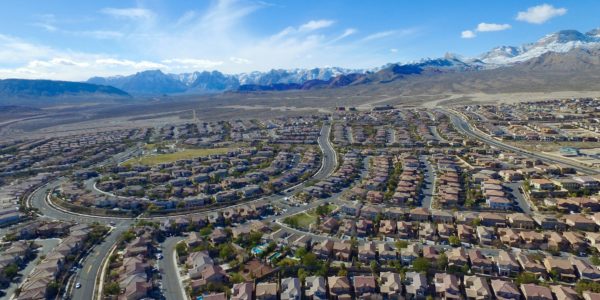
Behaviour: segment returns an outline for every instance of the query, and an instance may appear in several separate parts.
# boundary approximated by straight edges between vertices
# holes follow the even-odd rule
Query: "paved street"
[[[522,182],[515,182],[511,183],[505,183],[504,185],[509,188],[514,200],[516,201],[518,205],[524,213],[530,215],[532,214],[532,210],[529,203],[524,197],[524,196],[519,190],[519,188],[522,184]]]
[[[420,156],[419,158],[420,162],[424,165],[424,184],[421,190],[422,192],[421,207],[431,209],[432,202],[433,196],[435,189],[436,173],[431,164],[426,158],[426,156]]]
[[[491,137],[484,134],[476,129],[474,130],[470,124],[455,112],[449,110],[445,110],[448,114],[452,122],[457,130],[468,136],[479,140],[489,145],[512,152],[518,153],[552,163],[557,163],[569,166],[584,174],[591,175],[599,174],[600,172],[596,169],[573,163],[568,160],[563,160],[524,150],[520,148],[505,144]]]
[[[179,276],[177,276],[178,270],[175,259],[175,247],[178,242],[184,240],[184,237],[168,237],[161,245],[164,257],[159,263],[162,276],[163,288],[163,294],[167,300],[177,300],[186,299],[184,288]]]

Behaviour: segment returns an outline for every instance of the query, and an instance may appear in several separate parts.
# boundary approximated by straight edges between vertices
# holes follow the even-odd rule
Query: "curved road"
[[[35,190],[28,198],[28,205],[38,209],[43,218],[81,223],[89,223],[96,222],[107,225],[111,222],[115,222],[113,229],[101,244],[96,245],[92,251],[82,262],[82,267],[75,275],[75,282],[81,282],[82,288],[73,290],[72,295],[73,299],[94,299],[96,288],[96,283],[102,263],[109,251],[117,241],[118,237],[134,223],[135,219],[131,218],[124,218],[104,217],[67,212],[51,205],[46,200],[47,194],[60,184],[64,179],[58,178]],[[337,154],[333,148],[330,139],[331,126],[328,121],[322,128],[317,142],[322,153],[322,165],[313,178],[318,180],[326,178],[332,174],[337,167],[338,161]],[[171,259],[163,259],[164,269],[169,274],[163,277],[164,287],[168,292],[165,296],[169,299],[184,299],[182,293],[180,282],[176,278],[178,277],[172,272],[177,272],[177,267],[172,264]],[[269,196],[258,200],[268,200],[275,201],[285,204],[284,198],[291,196],[298,187],[302,188],[306,184],[302,183],[295,187],[287,189],[283,194]],[[163,245],[166,257],[172,257],[176,243],[170,242]],[[130,149],[115,156],[119,161],[123,160],[137,152]],[[159,217],[155,219],[163,219],[166,217]],[[293,209],[289,213],[297,210]]]
[[[466,135],[479,140],[489,145],[491,145],[501,149],[518,153],[527,156],[548,162],[566,165],[572,167],[582,174],[593,175],[600,174],[599,170],[571,162],[567,160],[562,160],[555,158],[532,152],[503,143],[493,138],[482,133],[478,130],[473,128],[470,123],[457,113],[447,109],[444,110],[450,118],[455,127],[461,132]]]

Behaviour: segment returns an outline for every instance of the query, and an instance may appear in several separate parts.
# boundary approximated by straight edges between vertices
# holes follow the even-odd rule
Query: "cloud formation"
[[[501,31],[506,30],[511,28],[511,24],[505,24],[485,23],[479,23],[476,29],[477,32],[486,32]]]
[[[461,32],[461,38],[465,39],[469,39],[477,37],[476,36],[475,32],[471,30],[465,30]]]
[[[561,16],[567,13],[567,8],[556,8],[552,5],[547,4],[543,4],[537,6],[531,7],[524,11],[518,12],[516,20],[530,23],[535,24],[542,24],[555,17]]]
[[[465,30],[461,32],[461,38],[466,39],[471,39],[476,37],[477,36],[476,32],[490,32],[501,31],[506,30],[511,28],[511,24],[507,24],[487,23],[483,22],[478,24],[476,28],[472,30]]]

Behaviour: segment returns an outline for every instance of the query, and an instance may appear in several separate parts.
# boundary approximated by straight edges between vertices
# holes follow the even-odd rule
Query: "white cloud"
[[[396,32],[395,30],[390,30],[388,31],[384,31],[371,34],[362,39],[362,41],[369,41],[383,38],[388,37],[397,33]]]
[[[348,39],[359,31],[355,28],[335,29],[336,21],[316,18],[302,24],[291,24],[287,27],[276,28],[270,33],[258,33],[249,29],[247,17],[259,9],[272,6],[256,1],[216,0],[204,11],[187,11],[173,18],[163,15],[160,10],[149,10],[141,8],[106,8],[101,11],[102,17],[111,16],[117,18],[97,29],[85,27],[87,31],[73,27],[71,23],[63,23],[59,17],[38,20],[56,27],[56,34],[69,34],[71,38],[114,39],[117,50],[79,52],[64,48],[55,48],[15,38],[0,35],[0,77],[47,78],[67,80],[84,80],[92,76],[127,75],[147,69],[160,69],[166,72],[176,73],[216,69],[228,73],[263,71],[275,68],[309,68],[327,65],[358,68],[365,68],[389,62],[394,52],[387,45],[376,49],[370,44],[387,37],[392,37],[399,43],[400,37],[414,33],[416,29],[397,29],[372,33],[366,31],[364,39]]]
[[[465,39],[469,39],[477,37],[476,36],[475,32],[471,30],[466,30],[461,32],[461,38]]]
[[[204,59],[180,58],[175,58],[171,59],[162,60],[161,62],[167,64],[169,68],[174,69],[172,68],[181,69],[209,69],[214,68],[223,64],[223,61],[215,61]]]
[[[301,31],[312,31],[320,29],[329,27],[335,23],[335,21],[331,20],[313,20],[301,25],[298,30]]]
[[[153,12],[147,9],[141,8],[105,8],[100,11],[103,13],[111,16],[120,18],[139,19],[150,18],[154,16]]]
[[[347,37],[353,35],[357,32],[358,32],[356,29],[352,28],[347,28],[342,34],[335,38],[330,41],[330,43],[334,43],[346,38]]]
[[[518,12],[516,20],[522,21],[534,24],[542,24],[554,17],[565,15],[567,12],[567,8],[556,8],[552,5],[547,4],[543,4],[537,6],[531,7],[524,11]]]
[[[249,60],[244,58],[236,57],[230,57],[229,60],[234,63],[239,64],[248,64],[253,63]]]
[[[481,32],[486,32],[501,31],[506,30],[511,28],[511,24],[504,24],[486,23],[479,23],[476,29],[476,31]]]
[[[399,50],[395,48],[391,48],[390,51],[390,52],[395,53],[399,52],[397,51]]]

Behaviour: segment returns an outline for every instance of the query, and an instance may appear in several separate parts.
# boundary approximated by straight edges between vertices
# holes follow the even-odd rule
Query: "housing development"
[[[366,109],[338,106],[325,113],[202,122],[195,117],[151,126],[129,126],[107,130],[77,130],[43,136],[4,138],[0,144],[0,219],[2,240],[0,256],[0,288],[7,299],[371,299],[524,299],[529,300],[600,299],[600,99],[571,98],[510,104],[479,104],[444,106],[432,108],[384,105]]]

